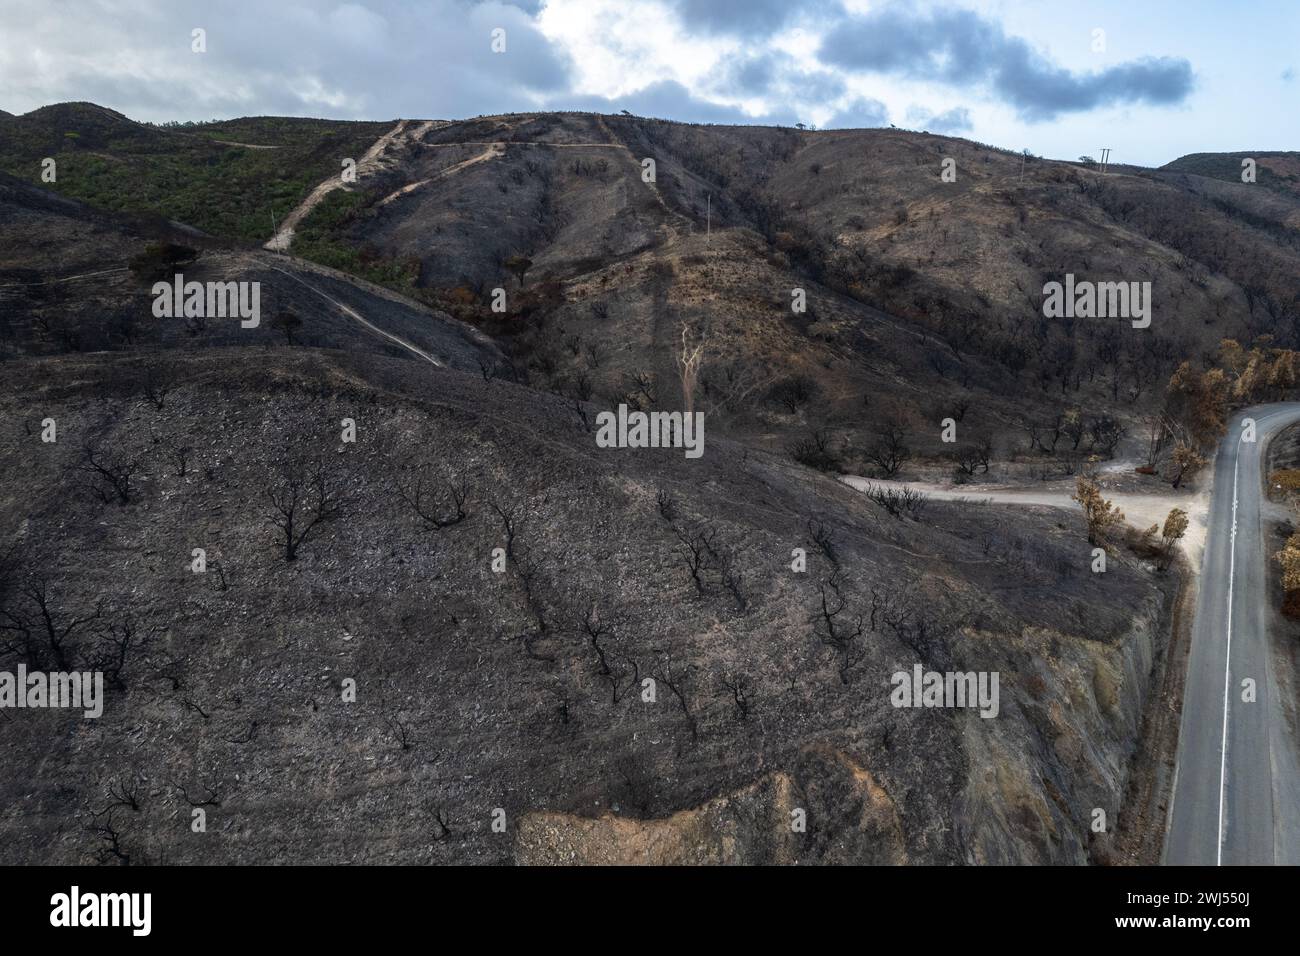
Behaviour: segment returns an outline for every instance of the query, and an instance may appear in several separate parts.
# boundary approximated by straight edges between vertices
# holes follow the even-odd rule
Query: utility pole
[[[1111,150],[1103,147],[1104,148],[1100,148],[1101,152],[1101,162],[1100,164],[1102,173],[1106,171]]]
[[[706,245],[711,244],[711,193],[706,193]]]

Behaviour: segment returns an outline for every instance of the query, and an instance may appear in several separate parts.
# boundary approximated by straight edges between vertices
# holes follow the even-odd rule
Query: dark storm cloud
[[[888,123],[888,112],[886,106],[878,100],[864,97],[859,97],[834,115],[822,127],[826,129],[849,129],[882,127]]]
[[[748,37],[769,36],[796,19],[799,15],[823,13],[839,5],[829,0],[704,0],[677,0],[676,7],[683,22],[689,29],[714,34],[726,34]]]
[[[526,13],[531,17],[535,17],[540,11],[544,4],[544,0],[501,0],[502,5],[506,5],[515,6]],[[495,0],[486,0],[489,4]],[[479,2],[486,2],[483,0],[479,0]]]
[[[838,74],[824,70],[809,70],[802,68],[792,56],[780,51],[767,51],[724,61],[717,86],[725,94],[736,96],[761,96],[771,94],[781,99],[808,104],[822,103],[838,99],[846,93],[846,83]]]
[[[998,23],[969,10],[943,9],[924,14],[896,6],[865,15],[846,18],[824,38],[819,55],[825,62],[847,69],[898,75],[916,79],[957,84],[984,83],[1028,120],[1047,120],[1066,113],[1128,103],[1175,104],[1188,97],[1193,85],[1192,67],[1186,60],[1167,58],[1137,60],[1093,73],[1075,73],[1053,64],[1018,37],[1008,36]]]
[[[846,84],[838,75],[825,71],[789,73],[783,79],[783,89],[798,100],[808,102],[824,102],[840,98],[847,90]]]
[[[913,108],[908,111],[908,121],[917,127],[933,133],[948,134],[970,130],[974,126],[968,109],[963,107],[955,107],[942,113],[935,114],[922,108]]]
[[[765,93],[769,90],[775,77],[777,67],[776,62],[780,54],[766,53],[741,60],[734,64],[730,77],[734,89],[738,92],[752,95]]]

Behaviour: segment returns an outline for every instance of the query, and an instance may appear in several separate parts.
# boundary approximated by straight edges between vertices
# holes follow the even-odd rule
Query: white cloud
[[[166,0],[4,0],[4,29],[0,33],[0,108],[18,113],[61,100],[92,100],[146,121],[258,114],[312,115],[378,119],[405,117],[448,118],[554,107],[633,108],[637,102],[670,118],[827,123],[880,117],[876,104],[898,119],[919,107],[923,124],[957,130],[969,119],[971,138],[1069,157],[1103,139],[1128,160],[1162,162],[1179,152],[1293,141],[1299,115],[1281,102],[1294,86],[1294,47],[1287,42],[1300,18],[1291,0],[1263,0],[1273,13],[1257,22],[1199,14],[1171,18],[1149,4],[1105,0],[1086,9],[1045,7],[1034,0],[515,0]],[[1089,49],[1091,28],[1106,23],[1109,55],[1099,60]],[[209,53],[190,53],[190,30],[207,28]],[[506,28],[508,53],[490,53],[490,30]],[[1252,70],[1254,95],[1242,100],[1243,62]],[[1194,64],[1196,83],[1189,89],[1183,63]]]
[[[537,23],[542,34],[567,51],[573,65],[571,92],[616,97],[668,80],[694,87],[724,58],[735,53],[739,41],[706,39],[689,35],[668,5],[654,0],[552,0],[541,11]]]
[[[196,0],[170,0],[165,4],[128,0],[113,4],[50,4],[44,0],[6,0],[6,28],[0,35],[0,90],[5,90],[3,108],[19,113],[60,100],[91,100],[146,120],[208,118],[256,113],[388,119],[398,115],[436,117],[517,110],[546,93],[568,88],[570,68],[564,50],[546,39],[527,13],[510,4],[444,0],[393,3],[305,0],[288,5],[260,0],[232,0],[218,6]],[[191,52],[191,29],[207,30],[207,53]],[[507,30],[507,53],[491,52],[491,29]]]

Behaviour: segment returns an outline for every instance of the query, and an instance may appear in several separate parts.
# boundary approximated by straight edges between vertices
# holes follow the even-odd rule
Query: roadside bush
[[[149,244],[144,251],[130,260],[129,267],[133,275],[141,282],[148,284],[172,278],[177,270],[195,262],[199,256],[199,251],[190,247],[168,242],[155,242]]]
[[[929,496],[908,487],[892,487],[880,485],[869,485],[864,491],[868,498],[885,509],[893,517],[900,518],[908,516],[919,522],[929,501]]]
[[[1300,491],[1300,469],[1279,469],[1270,473],[1269,478],[1270,484],[1283,490],[1291,492]]]
[[[789,413],[793,414],[797,412],[800,407],[808,403],[815,397],[817,390],[816,383],[808,376],[804,374],[797,374],[786,377],[774,384],[769,390],[768,395],[769,399],[786,408]]]
[[[1282,611],[1283,615],[1291,619],[1300,619],[1300,589],[1287,591],[1284,598],[1282,606]]]
[[[824,429],[820,429],[786,447],[788,452],[796,462],[821,471],[837,473],[841,470],[839,459],[831,450],[829,433]]]
[[[1282,607],[1283,615],[1294,618],[1300,618],[1300,533],[1292,533],[1281,551],[1277,552],[1273,557],[1282,567],[1282,583],[1285,593]]]

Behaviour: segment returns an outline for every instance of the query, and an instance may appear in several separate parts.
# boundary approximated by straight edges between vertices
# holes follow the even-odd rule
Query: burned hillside
[[[839,483],[719,438],[698,462],[673,451],[598,450],[573,404],[506,382],[402,359],[286,349],[249,351],[235,370],[217,349],[191,353],[175,390],[152,402],[124,363],[107,356],[11,362],[5,397],[3,520],[16,534],[5,568],[6,660],[46,660],[52,649],[39,621],[48,610],[65,661],[118,660],[101,721],[48,712],[0,724],[9,761],[3,817],[7,861],[301,862],[507,862],[569,852],[635,855],[642,827],[688,825],[736,861],[1086,862],[1091,809],[1120,806],[1169,589],[1150,567],[1120,557],[1102,582],[1089,570],[1080,527],[1052,512],[1020,517],[1013,531],[991,505],[933,502],[888,509]],[[1001,671],[1001,714],[891,707],[889,675],[915,666]],[[285,505],[298,516],[294,560],[286,560]],[[790,835],[789,809],[807,811],[807,833]],[[690,840],[649,859],[690,860]],[[43,418],[57,422],[57,442],[41,441]],[[207,832],[191,832],[192,810],[205,810]],[[807,551],[807,572],[792,571],[793,549]]]

